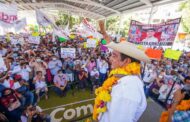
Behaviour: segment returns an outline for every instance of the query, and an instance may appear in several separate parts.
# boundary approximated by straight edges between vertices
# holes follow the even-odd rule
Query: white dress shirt
[[[99,67],[99,72],[103,74],[106,74],[109,67],[108,68],[108,63],[106,62],[101,61],[100,60],[99,65],[98,69]]]
[[[149,37],[151,38],[146,38],[141,41],[143,42],[158,42],[158,39],[154,37]]]
[[[146,99],[143,88],[143,84],[141,80],[140,80],[138,76],[126,76],[119,79],[119,80],[117,85],[113,86],[111,94],[111,102],[108,102],[107,105],[107,111],[98,117],[99,118],[99,122],[137,122],[145,110],[147,105]]]
[[[23,77],[21,78],[27,81],[29,81],[29,73],[32,71],[30,67],[28,66],[26,66],[26,68],[21,69],[19,73],[17,74],[19,74]]]

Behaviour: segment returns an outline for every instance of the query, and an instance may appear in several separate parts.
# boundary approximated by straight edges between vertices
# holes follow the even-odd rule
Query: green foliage
[[[128,35],[130,24],[130,19],[126,19],[128,20],[125,20],[122,28],[120,33],[122,36],[123,37],[129,36]]]
[[[115,31],[115,33],[118,29],[119,25],[119,21],[120,17],[119,16],[115,16],[113,17],[109,17],[106,22],[106,29],[110,31]]]
[[[67,25],[69,21],[69,28],[71,28],[75,25],[80,23],[82,20],[82,18],[77,16],[68,15],[61,11],[58,13],[58,18],[56,22],[57,27],[58,26],[62,26],[63,27]]]
[[[186,1],[180,4],[179,9],[179,11],[182,11],[183,16],[182,14],[182,19],[181,24],[182,22],[183,29],[185,32],[190,33],[190,0]]]
[[[118,33],[120,25],[119,26],[120,22],[120,17],[118,16],[113,16],[115,17],[111,17],[107,19],[106,24],[106,28],[108,31],[112,31]],[[123,25],[121,25],[120,32],[121,35],[125,37],[126,35],[127,37],[130,25],[130,19],[129,18],[123,22]]]

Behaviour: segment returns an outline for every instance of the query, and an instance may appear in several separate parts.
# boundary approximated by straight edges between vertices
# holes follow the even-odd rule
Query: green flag
[[[66,42],[68,40],[64,39],[66,38],[60,37],[57,39],[61,42]]]

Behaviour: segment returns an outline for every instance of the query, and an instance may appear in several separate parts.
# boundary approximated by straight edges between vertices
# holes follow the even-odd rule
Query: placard
[[[70,57],[71,58],[75,58],[76,56],[76,49],[74,48],[61,48],[61,58],[66,58]]]
[[[146,54],[149,58],[153,59],[157,59],[160,60],[162,55],[162,50],[155,49],[149,48],[147,49],[146,50]]]
[[[167,49],[164,54],[164,58],[165,57],[170,59],[179,60],[180,57],[182,53],[181,51],[171,50],[173,49]]]
[[[94,39],[91,38],[87,40],[86,47],[89,48],[95,48],[97,44],[97,41]]]
[[[34,44],[40,44],[40,36],[29,36],[28,42]]]

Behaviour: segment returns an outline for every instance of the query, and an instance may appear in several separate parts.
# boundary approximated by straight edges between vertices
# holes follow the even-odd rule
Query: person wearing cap
[[[146,29],[147,38],[146,36],[146,38],[141,41],[143,42],[158,42],[158,40],[155,36],[154,38],[155,30],[152,28],[148,28],[150,29]]]
[[[147,105],[146,99],[143,87],[143,83],[140,77],[140,61],[149,62],[150,62],[150,60],[143,50],[139,49],[136,45],[128,42],[124,42],[116,43],[112,42],[107,45],[107,47],[113,49],[113,51],[111,57],[110,56],[111,69],[110,73],[108,77],[104,82],[102,86],[95,90],[96,97],[93,114],[93,118],[94,120],[98,120],[100,122],[137,122],[145,110]]]

